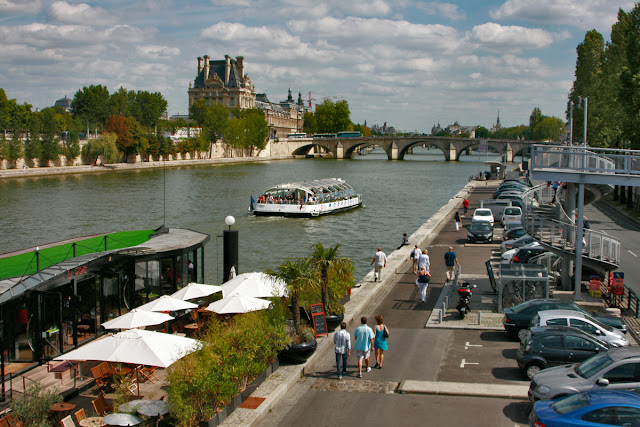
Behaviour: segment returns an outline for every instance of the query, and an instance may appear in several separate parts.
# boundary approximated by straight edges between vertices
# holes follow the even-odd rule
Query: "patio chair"
[[[144,379],[144,381],[148,380],[152,383],[156,383],[151,379],[153,378],[158,381],[160,379],[155,376],[154,372],[157,368],[154,366],[142,366],[142,367],[139,372],[140,374]]]
[[[95,380],[96,384],[101,391],[110,387],[110,383],[111,383],[110,377],[105,376],[101,370],[99,366],[97,366],[90,369],[91,373]]]
[[[107,412],[111,412],[114,408],[112,406],[107,404],[104,394],[104,393],[101,392],[99,396],[95,399],[92,402],[92,404],[96,413],[103,417],[104,417]]]
[[[200,321],[198,313],[196,310],[192,310],[190,314],[192,318],[195,323],[200,323]]]
[[[72,419],[71,415],[69,415],[65,417],[60,421],[60,425],[63,427],[76,427],[75,424]]]
[[[24,427],[24,425],[15,414],[10,414],[5,417],[9,427]]]
[[[85,411],[83,408],[78,411],[76,411],[74,415],[75,415],[76,421],[79,423],[83,420],[87,418],[86,415]]]
[[[10,425],[7,419],[7,417],[2,417],[4,418],[0,419],[0,427],[10,427]]]

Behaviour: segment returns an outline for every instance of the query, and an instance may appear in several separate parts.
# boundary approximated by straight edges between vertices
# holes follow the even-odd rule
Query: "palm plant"
[[[312,260],[308,258],[301,258],[293,260],[287,260],[275,269],[267,271],[267,274],[275,278],[283,280],[287,285],[290,297],[290,301],[293,308],[293,326],[296,334],[301,334],[300,323],[300,312],[299,308],[300,294],[318,287],[319,281],[317,272],[313,267]]]
[[[322,291],[322,303],[326,310],[329,305],[329,271],[333,270],[333,271],[338,273],[342,272],[350,266],[351,262],[349,259],[340,257],[338,251],[341,244],[337,244],[333,247],[325,248],[322,243],[318,242],[313,247],[313,251],[311,259],[313,266],[320,271]]]

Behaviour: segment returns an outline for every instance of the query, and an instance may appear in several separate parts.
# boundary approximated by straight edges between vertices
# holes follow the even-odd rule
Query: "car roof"
[[[613,348],[608,351],[608,355],[612,360],[616,362],[622,360],[633,357],[640,357],[640,347],[636,346],[628,346],[624,347],[619,347]]]
[[[537,326],[530,328],[531,332],[535,335],[541,335],[553,333],[575,334],[577,335],[586,336],[593,339],[593,336],[588,334],[582,330],[578,328],[569,326],[553,325],[548,325],[546,326]]]
[[[491,212],[491,209],[487,208],[479,208],[475,209],[474,213],[477,212],[487,211]]]
[[[628,405],[632,406],[640,406],[640,389],[633,389],[631,390],[595,390],[586,392],[589,396],[589,401],[590,405],[605,405],[610,404],[616,406]]]
[[[550,310],[539,311],[538,314],[540,318],[557,317],[567,317],[580,318],[584,319],[586,317],[584,313],[577,311],[573,310],[561,309],[556,309]]]

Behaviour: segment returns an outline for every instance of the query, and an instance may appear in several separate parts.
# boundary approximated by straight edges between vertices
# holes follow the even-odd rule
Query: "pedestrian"
[[[382,268],[386,267],[386,262],[387,258],[381,247],[378,247],[377,251],[370,265],[373,265],[375,262],[374,271],[374,281],[382,281]]]
[[[407,233],[403,233],[402,241],[400,246],[397,247],[397,249],[399,249],[404,246],[407,245],[409,245],[408,236],[407,238]]]
[[[458,211],[456,211],[454,218],[456,228],[456,232],[459,231],[459,230],[461,226],[461,219]]]
[[[350,334],[346,330],[347,326],[345,322],[341,322],[341,329],[334,334],[334,339],[336,360],[338,379],[342,379],[343,374],[347,373],[347,357],[350,356],[351,349],[351,345]]]
[[[416,279],[416,284],[419,288],[421,300],[424,303],[426,300],[426,293],[427,289],[431,276],[429,272],[425,267],[426,266],[421,266],[419,271],[417,281]]]
[[[230,269],[229,276],[229,280],[230,280],[236,277],[236,272],[235,265],[232,265]]]
[[[553,197],[551,203],[554,204],[556,203],[557,191],[558,193],[559,186],[559,182],[557,181],[553,181],[552,185],[553,191]]]
[[[375,317],[375,321],[376,319],[374,346],[373,344],[376,361],[374,368],[382,369],[383,362],[384,356],[384,351],[388,350],[387,337],[388,339],[389,333],[388,329],[383,322],[383,318],[380,314]]]
[[[456,267],[460,265],[452,246],[450,246],[448,251],[444,255],[446,271],[447,282],[452,281],[455,276]]]
[[[418,261],[420,257],[421,253],[421,250],[419,249],[417,244],[413,246],[415,247],[414,248],[411,253],[410,259],[412,260],[413,264],[413,273],[417,275],[418,267]]]
[[[362,378],[363,362],[364,360],[365,364],[366,373],[371,371],[370,362],[370,349],[373,347],[375,335],[372,329],[367,326],[367,318],[363,316],[361,319],[361,325],[354,331],[355,344],[355,348],[358,361],[358,378]]]
[[[464,211],[463,212],[463,216],[467,214],[469,206],[470,206],[470,202],[465,198],[463,201],[463,207]]]
[[[418,261],[418,267],[420,270],[423,266],[427,272],[430,271],[430,259],[428,255],[428,250],[424,249],[422,252]]]

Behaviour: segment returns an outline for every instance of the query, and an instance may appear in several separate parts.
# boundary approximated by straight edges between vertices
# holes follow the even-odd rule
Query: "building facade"
[[[195,80],[190,84],[188,89],[189,107],[197,100],[204,99],[207,105],[213,105],[220,104],[231,110],[238,108],[243,109],[260,108],[264,113],[270,132],[270,138],[285,137],[288,133],[302,132],[305,107],[300,94],[297,102],[294,101],[290,89],[287,101],[276,103],[270,102],[265,94],[256,94],[255,88],[245,71],[244,58],[238,55],[235,59],[226,54],[224,60],[211,60],[208,55],[197,58],[197,74]]]

